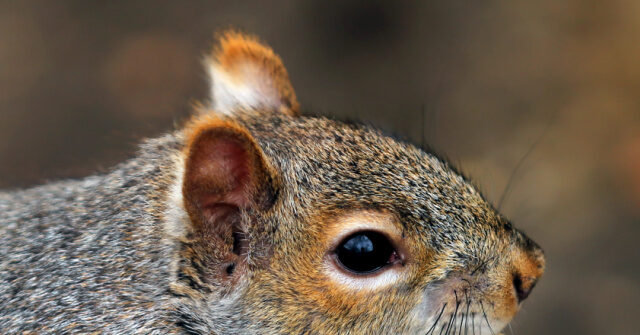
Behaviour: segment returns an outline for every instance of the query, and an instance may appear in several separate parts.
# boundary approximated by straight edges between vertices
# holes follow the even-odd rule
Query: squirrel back
[[[151,330],[171,329],[162,325],[162,320],[169,320],[170,305],[166,296],[166,287],[170,284],[171,260],[172,246],[159,228],[161,202],[170,178],[175,178],[171,169],[173,164],[166,154],[177,148],[178,144],[173,137],[165,136],[142,145],[139,157],[119,165],[110,174],[89,177],[83,180],[58,182],[16,192],[0,194],[0,303],[0,334],[12,334],[24,332],[45,333],[71,332],[88,333],[99,329],[109,333],[147,333]]]
[[[413,145],[392,138],[366,125],[300,115],[300,107],[280,58],[253,37],[230,31],[220,35],[219,44],[207,61],[211,82],[211,101],[200,107],[184,128],[144,143],[136,157],[117,166],[108,174],[55,183],[0,195],[0,333],[90,333],[283,334],[388,333],[428,334],[455,331],[499,332],[513,317],[545,269],[542,250],[501,216],[463,176],[441,159]]]

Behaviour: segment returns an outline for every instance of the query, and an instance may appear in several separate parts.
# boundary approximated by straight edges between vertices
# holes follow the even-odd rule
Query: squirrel
[[[0,333],[5,334],[385,334],[498,333],[509,323],[544,272],[543,250],[502,216],[465,177],[444,160],[412,144],[395,139],[368,125],[303,115],[281,58],[256,37],[235,31],[221,32],[205,63],[210,79],[210,101],[196,106],[192,117],[175,131],[142,143],[136,156],[101,175],[51,183],[29,189],[0,192]]]

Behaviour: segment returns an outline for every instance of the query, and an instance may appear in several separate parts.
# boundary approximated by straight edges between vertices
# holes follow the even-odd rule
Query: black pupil
[[[394,251],[392,246],[386,237],[376,232],[367,231],[355,233],[347,237],[339,246],[336,251],[337,258],[342,265],[349,270],[358,273],[366,273],[375,271],[383,267],[388,264]]]

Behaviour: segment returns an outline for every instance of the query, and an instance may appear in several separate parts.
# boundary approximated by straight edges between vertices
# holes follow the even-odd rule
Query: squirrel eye
[[[391,263],[396,252],[388,239],[382,234],[372,231],[361,231],[348,236],[343,240],[335,251],[337,259],[343,267],[357,274],[364,274],[373,272]]]

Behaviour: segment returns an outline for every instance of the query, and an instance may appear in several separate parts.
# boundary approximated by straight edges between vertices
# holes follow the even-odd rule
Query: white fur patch
[[[325,271],[329,277],[340,285],[354,291],[374,291],[391,286],[397,283],[402,274],[396,269],[388,269],[374,276],[357,278],[357,277],[348,275],[337,270],[329,264],[325,264]]]
[[[261,108],[277,109],[281,104],[279,95],[270,76],[267,74],[256,65],[248,62],[237,66],[238,68],[234,70],[234,75],[223,69],[216,63],[210,62],[208,67],[210,78],[210,84],[212,107],[214,111],[228,115],[230,115],[239,110]]]
[[[173,183],[170,187],[166,212],[164,218],[164,225],[165,233],[170,237],[178,239],[185,237],[189,226],[189,218],[184,206],[183,201],[182,188],[185,164],[185,160],[182,154],[176,154],[174,172],[175,170],[175,179]]]

